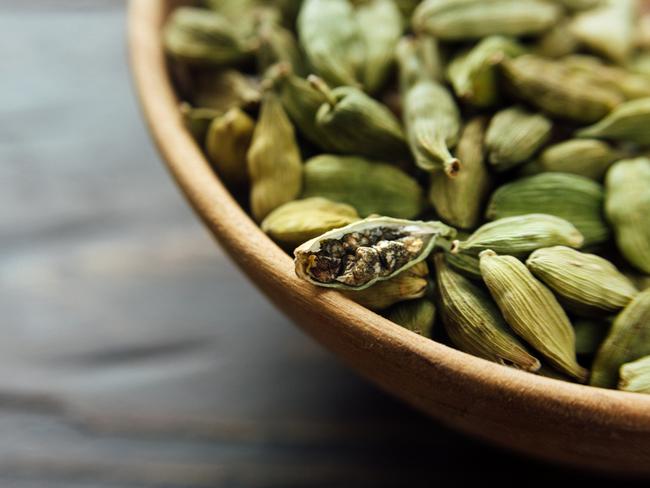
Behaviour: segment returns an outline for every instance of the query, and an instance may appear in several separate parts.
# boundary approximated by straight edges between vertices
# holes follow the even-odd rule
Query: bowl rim
[[[427,375],[426,366],[437,374],[450,374],[467,389],[488,390],[510,402],[529,402],[531,413],[543,408],[546,415],[556,414],[576,419],[585,417],[595,424],[607,429],[642,432],[650,436],[650,396],[569,383],[516,370],[476,357],[408,331],[336,292],[308,286],[295,276],[292,260],[259,228],[234,199],[212,170],[195,141],[184,128],[178,109],[178,100],[168,76],[166,58],[161,46],[160,28],[170,4],[183,2],[172,1],[130,0],[128,33],[130,62],[140,103],[150,131],[168,169],[187,199],[213,235],[250,278],[259,277],[266,283],[275,283],[276,288],[289,290],[293,302],[307,306],[330,324],[343,324],[338,330],[354,338],[379,341],[366,347],[379,349],[390,348],[398,350],[406,363],[416,363],[422,374]],[[324,332],[297,322],[300,327],[327,345]],[[426,405],[389,387],[392,393],[427,411]],[[260,285],[273,301],[279,302],[283,293]],[[460,421],[443,417],[446,422],[466,431],[473,431]]]

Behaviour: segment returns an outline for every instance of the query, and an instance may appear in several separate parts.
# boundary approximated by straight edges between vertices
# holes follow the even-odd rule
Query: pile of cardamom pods
[[[477,356],[529,372],[603,387],[650,393],[650,3],[642,0],[204,0],[201,5],[176,8],[164,27],[164,40],[184,119],[217,174],[272,239],[295,256],[296,274],[310,284],[334,289],[408,329]]]

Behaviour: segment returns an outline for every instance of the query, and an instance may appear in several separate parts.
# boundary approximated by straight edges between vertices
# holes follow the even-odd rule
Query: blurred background
[[[536,486],[553,482],[590,482],[593,476],[525,459],[459,435],[415,412],[366,383],[287,321],[233,266],[194,217],[169,178],[154,149],[139,114],[127,62],[125,2],[118,0],[0,0],[0,299],[0,487],[327,487],[460,485],[471,480],[508,482],[523,474],[526,485]]]

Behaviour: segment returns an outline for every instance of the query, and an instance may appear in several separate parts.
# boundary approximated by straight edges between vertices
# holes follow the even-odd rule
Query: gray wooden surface
[[[290,324],[242,277],[197,222],[173,186],[154,151],[137,110],[126,62],[124,4],[114,0],[0,0],[0,356],[0,487],[218,487],[447,486],[474,478],[508,481],[516,467],[526,470],[529,484],[563,480],[588,481],[587,476],[515,457],[452,432],[393,400],[359,378]]]

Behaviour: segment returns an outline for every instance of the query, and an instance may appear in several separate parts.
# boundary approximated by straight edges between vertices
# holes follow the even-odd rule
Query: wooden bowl
[[[131,62],[143,110],[156,143],[172,175],[197,214],[231,257],[258,287],[301,328],[340,357],[354,369],[383,388],[450,426],[496,444],[545,459],[571,465],[630,474],[650,474],[650,396],[612,391],[558,381],[511,369],[463,353],[410,332],[334,292],[310,286],[295,277],[292,259],[270,240],[239,206],[213,172],[197,145],[182,124],[178,109],[178,101],[168,75],[166,60],[161,43],[161,25],[175,2],[160,0],[131,0],[129,30]]]

